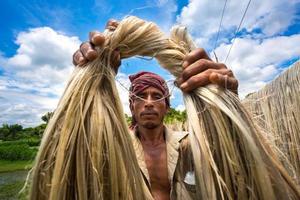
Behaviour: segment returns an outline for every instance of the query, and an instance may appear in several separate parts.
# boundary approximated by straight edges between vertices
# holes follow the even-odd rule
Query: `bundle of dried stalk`
[[[154,57],[158,60],[160,64],[176,77],[182,73],[182,61],[191,49],[195,48],[188,36],[185,28],[179,27],[172,28],[170,39],[166,37],[154,23],[144,21],[135,17],[128,17],[121,21],[115,32],[107,32],[104,48],[99,49],[99,57],[84,68],[76,68],[52,118],[47,128],[35,163],[31,187],[31,199],[152,199],[142,180],[130,139],[114,80],[115,73],[110,66],[110,59],[113,49],[119,48],[122,59],[138,55]],[[184,95],[188,116],[190,136],[196,175],[197,199],[295,199],[300,198],[299,191],[267,144],[260,136],[236,96],[215,86],[211,85],[204,88],[199,88],[189,94]]]
[[[280,149],[289,160],[289,163],[294,167],[290,167],[287,162],[283,163],[289,172],[293,173],[293,168],[300,184],[300,105],[300,62],[297,62],[278,77],[259,91],[248,95],[243,101],[243,104],[253,117],[255,123],[259,126],[267,130],[269,134],[268,137],[272,144]]]

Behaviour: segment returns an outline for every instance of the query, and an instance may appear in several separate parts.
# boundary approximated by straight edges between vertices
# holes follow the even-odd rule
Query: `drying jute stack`
[[[255,123],[259,126],[266,130],[270,143],[277,147],[283,154],[283,156],[287,156],[289,162],[284,162],[285,167],[292,173],[294,169],[299,184],[300,178],[300,63],[299,61],[290,67],[283,73],[273,81],[257,92],[249,94],[243,101],[243,103],[252,116]]]
[[[106,41],[103,48],[98,49],[99,57],[82,68],[77,67],[74,71],[62,97],[44,134],[29,183],[30,187],[30,199],[81,199],[152,199],[150,192],[143,181],[134,152],[121,103],[115,84],[115,74],[110,65],[110,60],[113,50],[118,48],[122,58],[129,58],[137,55],[155,57],[161,65],[177,78],[182,73],[182,62],[185,56],[195,47],[189,37],[185,28],[177,26],[172,29],[169,37],[165,36],[154,23],[144,21],[136,17],[130,16],[122,20],[114,32],[106,32]],[[229,91],[221,89],[214,85],[199,88],[188,94],[184,94],[184,99],[187,111],[190,136],[190,143],[193,154],[196,182],[196,193],[197,199],[300,199],[299,190],[261,134],[255,127],[237,97]]]

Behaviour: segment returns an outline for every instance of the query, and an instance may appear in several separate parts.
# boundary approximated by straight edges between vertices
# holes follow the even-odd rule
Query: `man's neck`
[[[139,137],[142,143],[148,145],[157,145],[163,143],[161,142],[165,142],[164,130],[164,126],[162,125],[152,129],[148,129],[143,127],[138,127],[137,132],[138,130]]]

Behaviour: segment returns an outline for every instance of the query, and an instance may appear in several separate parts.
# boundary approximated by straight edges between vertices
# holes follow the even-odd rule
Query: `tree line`
[[[54,112],[47,112],[46,114],[41,117],[41,119],[45,122],[35,127],[33,127],[23,128],[23,126],[19,124],[13,124],[11,125],[7,124],[3,124],[1,128],[0,126],[0,141],[11,141],[23,139],[28,139],[32,138],[39,139],[41,138],[46,127],[53,113]]]
[[[33,160],[38,150],[39,145],[45,129],[49,121],[53,114],[53,112],[48,112],[40,118],[45,122],[35,127],[31,127],[25,128],[19,124],[13,124],[11,125],[7,124],[3,124],[0,128],[0,160],[9,160],[13,161],[18,160]],[[165,116],[164,123],[169,124],[184,123],[186,120],[187,114],[186,116],[186,111],[181,112],[174,109],[175,108],[170,108],[169,113]],[[125,114],[126,121],[130,126],[132,118]]]
[[[18,124],[13,124],[11,125],[7,124],[3,124],[0,128],[0,141],[11,141],[23,139],[28,139],[32,138],[39,139],[41,138],[46,127],[50,119],[53,114],[53,112],[48,112],[42,116],[41,119],[45,122],[35,127],[31,127],[25,128],[22,125]],[[180,111],[173,109],[175,108],[170,108],[169,112],[167,114],[164,119],[164,123],[169,124],[171,124],[181,122],[185,122],[187,117],[185,109],[184,111]],[[131,117],[125,114],[126,122],[130,125],[131,121]]]

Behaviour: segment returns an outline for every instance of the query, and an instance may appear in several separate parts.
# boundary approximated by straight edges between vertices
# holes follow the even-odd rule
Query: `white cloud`
[[[250,5],[245,19],[242,28],[246,28],[249,32],[256,28],[262,29],[262,32],[268,35],[276,34],[284,30],[296,20],[297,7],[296,6],[300,1],[298,0],[267,0],[263,1],[252,1]],[[177,18],[178,22],[188,27],[199,36],[203,36],[208,37],[217,32],[219,25],[224,2],[219,1],[199,0],[190,0],[188,5],[183,8],[181,13]],[[228,30],[238,26],[248,1],[228,1],[225,12],[222,25],[223,30]]]
[[[58,98],[51,98],[42,96],[38,94],[33,94],[27,93],[23,91],[9,89],[7,90],[1,90],[0,101],[0,105],[1,113],[0,120],[1,124],[4,123],[12,124],[16,123],[21,124],[25,126],[35,126],[41,123],[41,116],[47,112],[54,110],[58,102]]]
[[[186,110],[185,105],[181,104],[179,105],[174,109],[180,111],[181,111],[181,112],[185,110],[185,108]]]
[[[78,47],[80,43],[78,37],[70,37],[63,34],[54,30],[49,27],[42,27],[38,28],[30,29],[26,32],[20,32],[17,37],[16,43],[19,47],[16,55],[8,59],[8,63],[9,67],[14,67],[18,70],[23,67],[27,67],[33,69],[40,66],[49,65],[53,68],[60,69],[70,67],[71,62],[71,57],[74,52]]]
[[[42,113],[55,109],[58,99],[61,95],[67,80],[73,68],[71,61],[73,52],[78,48],[80,42],[77,37],[70,37],[49,27],[41,27],[28,30],[17,35],[16,43],[19,47],[15,55],[8,58],[0,54],[0,63],[3,73],[0,77],[0,107],[2,111],[0,117],[0,123],[13,123],[17,122],[27,126],[39,124]],[[240,92],[242,96],[261,87],[280,72],[279,68],[281,63],[290,59],[299,58],[299,34],[288,36],[280,36],[296,19],[296,5],[300,0],[266,0],[264,1],[252,1],[242,27],[249,31],[236,40],[227,64],[232,68],[240,83]],[[181,14],[177,17],[177,21],[185,25],[192,31],[195,42],[204,47],[211,47],[217,33],[223,2],[203,0],[190,0],[188,5],[182,9]],[[174,13],[178,10],[175,0],[156,0],[154,1],[146,1],[145,8],[135,10],[133,14],[155,22],[167,33],[174,20]],[[243,14],[247,1],[228,1],[227,9],[225,14],[218,46],[216,51],[220,61],[224,60],[229,47],[231,37]],[[125,112],[130,115],[127,89],[122,88],[117,82],[117,86]],[[117,79],[128,88],[130,84],[126,74],[118,74]],[[180,91],[175,89],[172,95],[173,100],[178,98]],[[176,102],[175,109],[182,109],[181,103]],[[261,32],[250,32],[258,28]]]
[[[267,82],[274,78],[280,71],[278,67],[282,62],[287,61],[291,59],[299,58],[300,54],[300,34],[296,34],[291,36],[279,36],[263,40],[258,40],[246,38],[237,38],[235,42],[234,46],[228,59],[227,66],[231,68],[236,76],[240,83],[240,92],[241,96],[243,96],[250,92],[256,91],[262,87]],[[221,61],[224,61],[230,46],[229,44],[223,44],[216,49],[216,53]]]
[[[240,83],[239,90],[240,97],[244,97],[247,93],[255,91],[263,87],[268,82],[281,72],[281,64],[290,60],[300,58],[300,34],[296,34],[288,36],[282,36],[282,33],[299,20],[299,15],[297,15],[297,7],[299,8],[300,0],[266,0],[264,1],[252,1],[240,30],[247,30],[240,36],[236,39],[229,58],[226,63],[233,71]],[[183,8],[179,16],[177,16],[177,22],[187,26],[191,32],[197,45],[208,49],[212,49],[215,41],[219,26],[222,10],[224,5],[224,1],[195,0],[190,0],[188,5]],[[232,41],[230,41],[236,29],[239,24],[248,1],[227,1],[227,4],[223,20],[222,27],[216,50],[215,50],[220,62],[224,62]],[[214,57],[211,52],[211,57]]]
[[[128,115],[131,116],[131,112],[129,106],[129,93],[130,81],[127,75],[119,72],[116,77],[116,84],[120,98],[120,99],[122,103],[124,112]]]
[[[41,123],[41,116],[47,112],[55,109],[59,98],[64,90],[65,84],[69,77],[73,68],[72,59],[72,55],[79,46],[80,40],[76,37],[70,37],[49,27],[41,27],[39,28],[29,29],[28,31],[19,33],[17,36],[16,43],[19,47],[15,55],[11,57],[7,58],[0,55],[0,63],[4,70],[4,74],[0,76],[0,104],[3,112],[0,117],[0,124],[5,123],[19,123],[25,126],[32,126]]]
[[[40,118],[44,113],[54,110],[65,86],[65,83],[69,76],[73,68],[71,61],[73,52],[78,48],[80,42],[77,37],[71,37],[47,27],[41,27],[39,28],[29,29],[28,31],[19,33],[15,42],[18,46],[16,54],[11,57],[7,58],[0,55],[0,63],[4,68],[4,72],[5,76],[0,76],[0,103],[2,111],[0,118],[0,123],[19,123],[25,126],[34,126],[41,122]],[[173,22],[174,13],[177,9],[175,1],[157,0],[153,9],[149,9],[150,16],[153,16],[150,20],[155,21],[167,32]],[[119,92],[125,113],[130,114],[128,96],[128,91],[117,83],[117,87]],[[126,74],[118,74],[117,79],[120,82],[127,88],[129,88],[130,83]],[[154,16],[152,15],[154,10],[158,14]]]

